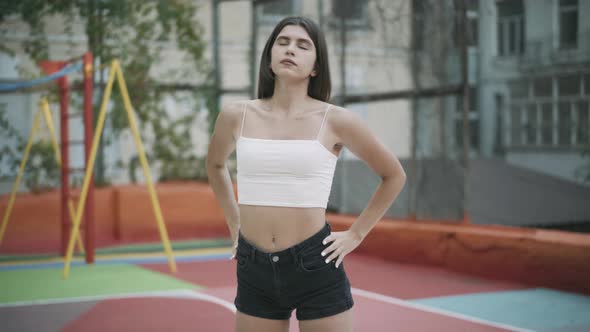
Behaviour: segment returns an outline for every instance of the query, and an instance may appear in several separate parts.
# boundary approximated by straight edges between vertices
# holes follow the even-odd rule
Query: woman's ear
[[[314,69],[311,72],[310,76],[313,77],[317,76],[317,72],[318,68],[317,61],[314,65]]]

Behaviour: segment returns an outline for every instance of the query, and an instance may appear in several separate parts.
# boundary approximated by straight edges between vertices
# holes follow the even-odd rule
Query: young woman
[[[396,198],[405,183],[405,174],[398,160],[372,133],[355,113],[328,103],[331,87],[327,50],[324,36],[312,20],[302,17],[288,17],[279,22],[268,39],[261,57],[257,100],[226,103],[218,116],[208,150],[207,169],[210,184],[224,212],[234,244],[232,255],[237,261],[236,331],[288,331],[290,314],[295,309],[301,331],[352,331],[352,300],[350,284],[344,269],[343,258],[355,249]],[[347,231],[332,232],[326,220],[325,211],[339,154],[344,146],[371,167],[382,181],[365,209]],[[234,197],[233,187],[225,161],[236,148],[238,202]]]

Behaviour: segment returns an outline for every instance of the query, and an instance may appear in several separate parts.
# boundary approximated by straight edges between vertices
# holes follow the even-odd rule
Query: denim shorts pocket
[[[247,266],[248,261],[248,257],[244,254],[239,252],[239,251],[236,253],[237,267],[241,270],[245,270]]]
[[[333,262],[328,263],[324,262],[327,257],[322,257],[320,253],[316,253],[318,254],[308,255],[300,258],[299,265],[302,270],[306,272],[312,272],[321,271],[326,269],[332,266]]]

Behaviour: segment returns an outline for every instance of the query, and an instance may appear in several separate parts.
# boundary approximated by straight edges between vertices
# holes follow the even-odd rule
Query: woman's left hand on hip
[[[324,245],[331,242],[333,243],[322,252],[322,256],[326,257],[327,255],[326,263],[330,263],[332,260],[337,259],[335,265],[337,267],[338,267],[346,255],[352,251],[361,243],[361,239],[353,232],[349,230],[341,232],[333,232],[322,241]]]

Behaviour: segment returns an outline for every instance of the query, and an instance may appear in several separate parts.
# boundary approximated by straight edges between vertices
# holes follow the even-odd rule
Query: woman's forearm
[[[350,228],[361,240],[366,236],[373,227],[383,216],[387,210],[395,200],[403,188],[406,178],[404,174],[384,178],[374,193],[367,206]]]
[[[231,233],[232,239],[236,239],[239,229],[240,219],[238,206],[235,197],[232,183],[228,168],[225,165],[221,167],[217,166],[207,166],[207,172],[209,183],[224,213],[225,218]]]

